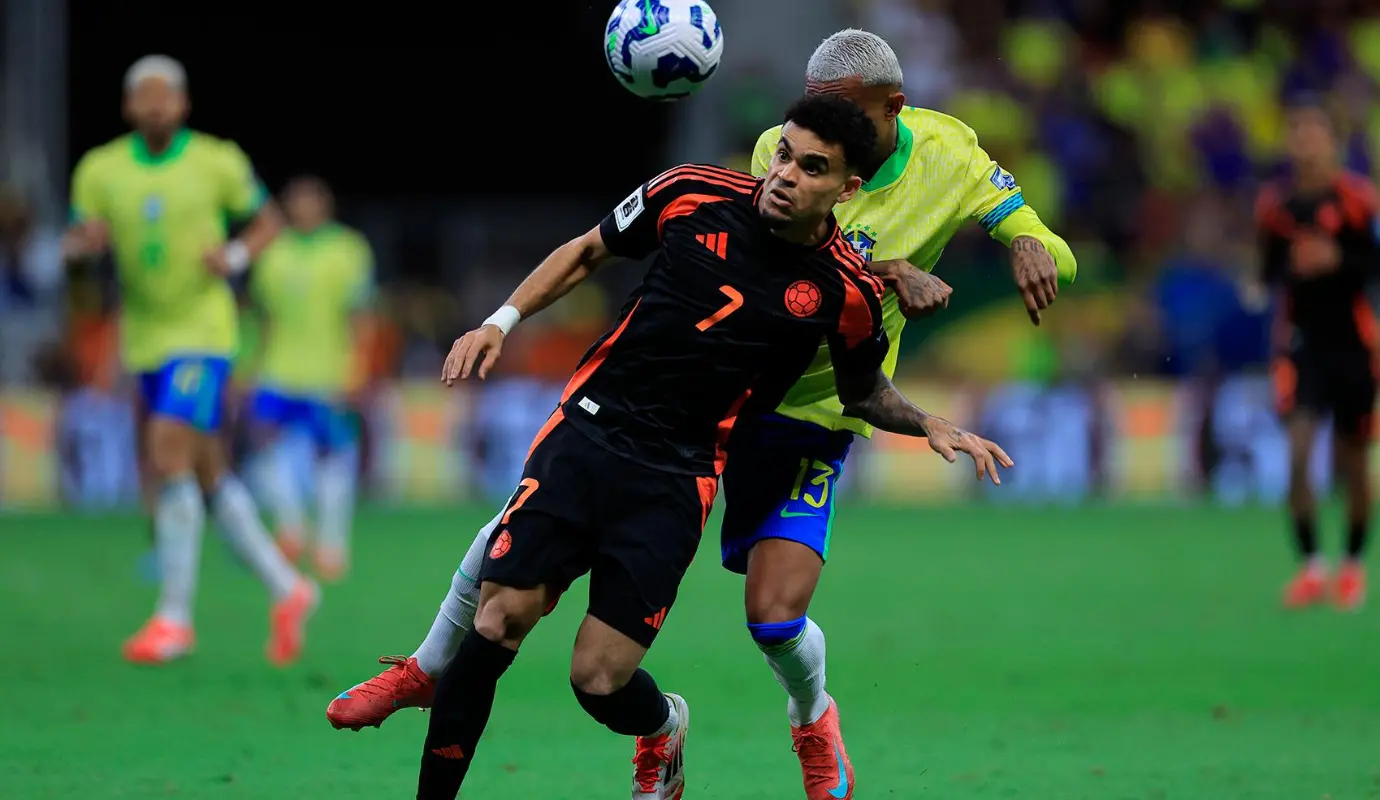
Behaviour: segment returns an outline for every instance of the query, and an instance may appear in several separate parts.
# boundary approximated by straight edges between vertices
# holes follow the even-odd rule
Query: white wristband
[[[484,325],[492,325],[498,328],[506,337],[522,318],[517,308],[511,305],[504,305],[496,311],[481,324]]]
[[[237,239],[229,242],[224,246],[224,256],[231,273],[236,275],[244,273],[248,268],[252,259],[249,249],[243,241]]]

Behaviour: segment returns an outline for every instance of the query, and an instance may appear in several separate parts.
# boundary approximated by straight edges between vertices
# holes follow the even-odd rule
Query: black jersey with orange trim
[[[1262,243],[1262,269],[1265,282],[1284,291],[1275,340],[1276,351],[1317,350],[1358,352],[1374,349],[1375,323],[1365,294],[1368,283],[1380,273],[1380,247],[1377,243],[1377,212],[1380,208],[1375,189],[1367,178],[1343,171],[1324,192],[1302,193],[1286,181],[1265,185],[1256,202],[1256,216]]]
[[[728,434],[747,400],[774,408],[811,362],[823,339],[829,342],[836,369],[851,374],[878,370],[888,350],[880,303],[883,287],[843,238],[831,216],[829,233],[817,247],[792,244],[774,234],[758,214],[755,203],[762,183],[745,174],[712,166],[688,165],[674,168],[641,186],[600,223],[601,237],[611,253],[636,260],[655,254],[641,286],[630,297],[613,329],[594,343],[567,386],[558,415],[602,446],[653,468],[683,474],[716,475],[722,470]]]

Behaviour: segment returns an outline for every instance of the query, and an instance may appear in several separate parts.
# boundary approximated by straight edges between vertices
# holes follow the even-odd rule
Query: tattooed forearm
[[[881,430],[908,436],[924,437],[928,435],[927,422],[933,418],[909,400],[888,380],[883,377],[868,396],[845,405],[844,414],[859,418]]]
[[[1036,254],[1036,253],[1048,255],[1048,252],[1044,245],[1039,240],[1029,237],[1018,237],[1011,242],[1011,249],[1013,253],[1030,254]]]

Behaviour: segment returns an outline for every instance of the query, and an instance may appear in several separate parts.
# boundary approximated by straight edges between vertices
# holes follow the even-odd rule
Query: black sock
[[[1349,522],[1346,550],[1348,560],[1359,560],[1363,554],[1368,541],[1369,529],[1369,520],[1354,520]]]
[[[475,749],[490,716],[499,679],[514,660],[516,653],[470,630],[462,641],[453,660],[438,680],[420,766],[417,800],[454,800],[467,773]]]
[[[1294,517],[1294,537],[1299,556],[1303,560],[1313,559],[1318,554],[1318,544],[1315,523],[1311,516],[1307,517]]]
[[[638,669],[626,685],[608,695],[594,695],[586,693],[572,683],[572,688],[582,708],[596,721],[618,734],[634,736],[647,736],[657,733],[666,724],[670,712],[668,702],[651,675],[642,669]]]

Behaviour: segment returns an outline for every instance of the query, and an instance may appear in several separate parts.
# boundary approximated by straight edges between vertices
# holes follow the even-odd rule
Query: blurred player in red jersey
[[[844,238],[831,209],[862,187],[858,171],[875,147],[876,130],[859,106],[823,94],[801,100],[788,112],[776,158],[764,180],[712,166],[678,166],[638,188],[595,228],[553,252],[488,321],[456,342],[442,372],[445,383],[488,374],[512,325],[553,303],[611,257],[655,258],[616,326],[590,349],[530,449],[524,473],[483,562],[478,612],[452,663],[439,677],[419,775],[418,800],[454,800],[492,710],[498,682],[547,608],[579,576],[590,573],[587,613],[576,637],[569,678],[577,700],[588,715],[617,734],[637,737],[632,794],[633,800],[680,800],[684,790],[684,745],[690,714],[684,698],[663,693],[640,663],[668,618],[713,502],[732,430],[739,417],[777,406],[826,340],[845,412],[892,432],[923,437],[949,460],[966,451],[986,476],[1011,463],[999,447],[917,409],[897,391],[881,368],[890,349],[880,306],[884,286]]]
[[[1289,108],[1288,147],[1292,170],[1288,178],[1264,187],[1257,202],[1264,282],[1278,293],[1279,310],[1271,369],[1279,411],[1287,423],[1290,445],[1290,509],[1301,568],[1285,591],[1284,603],[1290,607],[1307,606],[1325,599],[1329,589],[1338,607],[1355,610],[1364,603],[1366,580],[1361,558],[1368,538],[1370,497],[1367,463],[1377,388],[1377,325],[1365,292],[1377,269],[1377,196],[1369,180],[1340,167],[1336,134],[1328,114],[1318,105],[1302,103]],[[1345,557],[1333,583],[1319,549],[1316,528],[1316,501],[1307,469],[1318,424],[1328,416],[1332,417],[1336,466],[1347,495],[1348,530]]]

